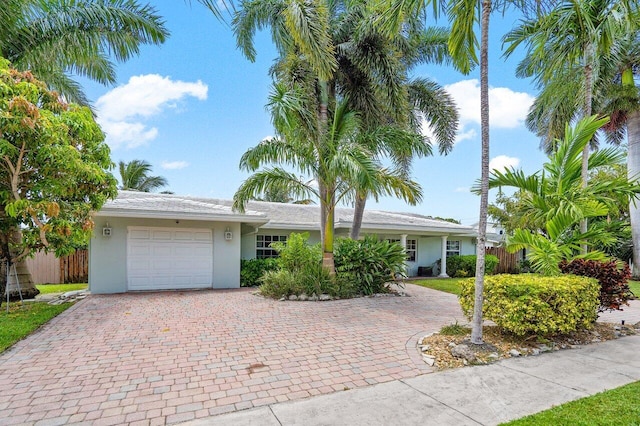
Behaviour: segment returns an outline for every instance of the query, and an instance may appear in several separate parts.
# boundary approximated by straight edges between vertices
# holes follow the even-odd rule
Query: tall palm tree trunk
[[[585,93],[584,118],[592,116],[593,79],[593,71],[592,60],[594,52],[593,51],[593,45],[589,42],[585,48],[584,57]],[[588,163],[590,148],[590,144],[586,144],[582,153],[582,165],[581,170],[582,188],[586,188],[588,184]],[[588,228],[588,220],[585,218],[580,221],[580,232],[583,234],[587,232]],[[588,249],[586,244],[581,244],[581,253],[586,254]]]
[[[321,199],[321,208],[325,213],[325,223],[323,224],[324,230],[322,242],[323,255],[322,264],[324,268],[328,270],[331,275],[335,275],[335,265],[333,252],[335,219],[335,211],[334,190],[326,188],[325,189],[326,198]]]
[[[627,171],[629,180],[636,179],[640,179],[640,111],[634,111],[629,114],[627,121],[628,150],[627,159]],[[635,279],[640,278],[640,200],[631,200],[629,208],[632,233],[633,251],[633,267],[632,274]]]
[[[481,153],[481,185],[480,210],[478,231],[474,310],[472,324],[471,342],[475,344],[483,344],[482,320],[485,265],[486,237],[488,202],[489,178],[489,98],[488,75],[488,37],[490,17],[492,5],[491,0],[482,0],[481,23],[480,69],[481,133],[482,148]]]
[[[362,222],[364,212],[366,205],[367,198],[366,194],[358,193],[355,201],[354,212],[350,234],[350,238],[356,240],[359,238]]]

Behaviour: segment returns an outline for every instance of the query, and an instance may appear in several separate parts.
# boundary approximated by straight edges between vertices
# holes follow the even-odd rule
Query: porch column
[[[447,245],[447,241],[448,235],[444,235],[440,238],[442,239],[441,246],[441,268],[440,273],[438,277],[444,278],[448,278],[449,276],[447,275],[446,266],[446,255],[447,251],[446,249]]]
[[[402,247],[405,254],[406,256],[407,240],[407,234],[401,234],[400,237],[400,243]],[[405,274],[408,274],[408,265],[405,256],[404,266],[404,270]]]

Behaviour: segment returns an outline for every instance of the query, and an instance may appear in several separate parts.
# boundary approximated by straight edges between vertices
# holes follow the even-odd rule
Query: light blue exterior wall
[[[442,238],[439,236],[423,236],[408,234],[407,239],[417,239],[417,257],[415,262],[407,262],[408,272],[409,277],[418,275],[418,267],[428,267],[433,266],[435,262],[441,258],[441,246]],[[242,236],[242,259],[252,259],[256,257],[256,234],[269,235],[289,235],[293,232],[305,232],[303,231],[280,229],[261,229],[256,233],[247,234]],[[473,237],[459,237],[451,236],[447,239],[451,241],[461,241],[461,255],[475,254],[475,245]],[[320,231],[309,232],[310,236],[309,241],[312,245],[320,242]],[[400,239],[400,234],[389,234],[375,233],[381,239]],[[336,237],[347,237],[349,232],[336,232]]]
[[[258,232],[242,235],[241,252],[242,259],[252,259],[256,258],[256,235],[276,235],[280,236],[283,235],[288,237],[292,232],[296,233],[309,232],[309,244],[315,244],[320,243],[320,231],[303,231],[297,230],[275,229],[259,229]]]
[[[240,288],[240,260],[241,250],[240,223],[213,222],[180,220],[178,224],[175,220],[120,218],[99,216],[95,218],[96,226],[89,245],[89,288],[92,293],[119,293],[127,291],[127,227],[132,226],[179,228],[194,228],[211,229],[213,237],[213,265],[212,288]],[[112,235],[108,237],[102,237],[102,229],[107,221],[112,230]],[[234,233],[231,241],[224,240],[224,232],[227,227]]]

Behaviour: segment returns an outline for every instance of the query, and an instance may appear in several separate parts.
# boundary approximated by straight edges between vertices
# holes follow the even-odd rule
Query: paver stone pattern
[[[420,334],[436,331],[443,325],[458,321],[465,322],[455,296],[408,284],[406,290],[410,297],[376,297],[326,302],[280,302],[255,296],[249,289],[214,291],[136,293],[90,296],[54,319],[40,330],[0,356],[0,425],[23,424],[70,424],[82,422],[100,425],[120,424],[143,425],[170,424],[285,401],[346,390],[419,375],[432,370],[421,360],[415,345]]]

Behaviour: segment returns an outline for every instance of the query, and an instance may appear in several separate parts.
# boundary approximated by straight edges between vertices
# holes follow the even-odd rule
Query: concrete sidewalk
[[[507,359],[491,365],[471,367],[425,375],[303,400],[282,403],[186,423],[190,426],[214,425],[309,425],[494,425],[544,410],[563,403],[640,380],[640,336],[631,336],[581,348],[528,357]]]

